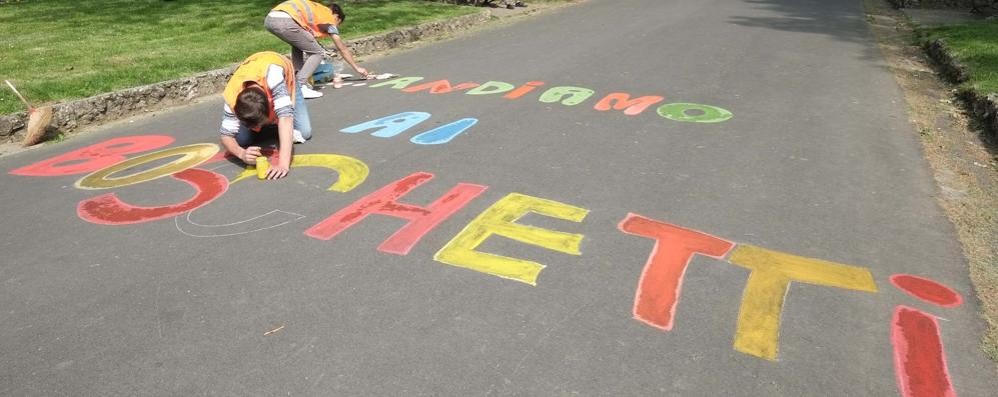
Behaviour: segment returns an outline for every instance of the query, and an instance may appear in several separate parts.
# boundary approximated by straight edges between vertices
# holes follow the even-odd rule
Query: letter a
[[[430,118],[431,114],[423,112],[404,112],[398,114],[385,117],[345,128],[339,131],[346,133],[357,133],[376,128],[379,129],[371,135],[377,137],[386,138],[393,137]]]

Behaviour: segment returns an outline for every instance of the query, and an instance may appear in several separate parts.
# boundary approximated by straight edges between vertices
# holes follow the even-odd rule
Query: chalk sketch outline
[[[194,234],[184,230],[181,226],[180,219],[182,215],[175,217],[175,225],[178,231],[187,236],[203,238],[224,237],[248,234],[264,230],[275,228],[298,221],[307,216],[291,212],[276,209],[269,212],[241,221],[217,225],[207,225],[198,223],[191,220],[191,216],[194,211],[186,212],[185,221],[191,225],[201,228],[211,229],[212,228],[220,228],[236,226],[255,221],[278,213],[292,216],[295,219],[289,219],[280,223],[251,230],[233,233],[217,234]]]

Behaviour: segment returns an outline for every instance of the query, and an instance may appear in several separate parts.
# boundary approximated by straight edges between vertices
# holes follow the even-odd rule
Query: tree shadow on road
[[[735,16],[730,19],[730,23],[742,26],[771,29],[775,30],[825,35],[844,42],[866,44],[860,59],[871,60],[882,60],[883,57],[876,45],[876,41],[866,24],[866,15],[861,2],[820,0],[742,0],[754,5],[760,16]]]

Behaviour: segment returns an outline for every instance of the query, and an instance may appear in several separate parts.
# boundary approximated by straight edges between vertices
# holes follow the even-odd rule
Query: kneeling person
[[[292,156],[292,143],[302,143],[311,137],[311,127],[307,108],[299,86],[296,82],[294,69],[290,60],[286,57],[274,52],[260,52],[250,56],[238,67],[227,84],[223,94],[225,105],[220,131],[222,144],[225,150],[248,164],[256,164],[256,158],[262,155],[260,146],[252,146],[257,134],[264,126],[277,125],[279,145],[279,161],[268,170],[266,179],[280,179],[289,172]]]

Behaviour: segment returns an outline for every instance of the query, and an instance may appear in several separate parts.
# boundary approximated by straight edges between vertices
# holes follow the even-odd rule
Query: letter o
[[[683,122],[708,123],[715,123],[727,121],[734,115],[728,110],[715,106],[689,103],[671,103],[660,106],[657,111],[660,116],[671,120]],[[686,113],[691,110],[699,110],[704,114],[692,116]]]
[[[123,161],[94,172],[77,181],[76,187],[83,189],[106,189],[136,184],[171,175],[178,172],[198,165],[206,161],[216,154],[219,150],[218,145],[207,143],[200,143],[168,149],[147,154]],[[137,166],[175,156],[181,156],[178,159],[151,169],[120,177],[110,177],[114,174],[122,172]]]

